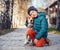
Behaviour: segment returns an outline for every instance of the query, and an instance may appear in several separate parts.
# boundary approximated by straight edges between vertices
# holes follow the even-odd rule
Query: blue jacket
[[[42,37],[44,37],[46,40],[48,33],[47,35],[48,27],[48,22],[47,21],[45,12],[38,12],[38,15],[35,19],[34,17],[33,29],[36,33],[36,39],[38,39],[38,40]],[[25,25],[27,26],[28,25],[28,21],[26,21]]]

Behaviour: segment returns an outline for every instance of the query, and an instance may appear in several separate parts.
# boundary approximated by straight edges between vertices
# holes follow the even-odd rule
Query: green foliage
[[[15,30],[17,28],[12,28],[10,29],[0,30],[0,35],[2,35],[6,34]]]
[[[52,28],[48,28],[48,32],[50,32],[56,34],[60,34],[60,31]]]

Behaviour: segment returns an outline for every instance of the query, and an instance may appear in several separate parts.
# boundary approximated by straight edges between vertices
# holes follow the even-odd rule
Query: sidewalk
[[[0,36],[0,50],[60,50],[60,35],[56,34],[49,34],[48,37],[52,42],[52,46],[47,46],[41,47],[37,47],[33,46],[35,47],[31,46],[24,46],[24,43],[25,33],[24,33],[26,29],[24,28],[20,28],[22,29],[17,29],[14,31],[2,36]]]

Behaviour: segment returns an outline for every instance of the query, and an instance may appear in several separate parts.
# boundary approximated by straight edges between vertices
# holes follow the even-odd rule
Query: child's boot
[[[46,43],[50,46],[52,45],[51,39],[50,41],[47,37],[46,39]]]

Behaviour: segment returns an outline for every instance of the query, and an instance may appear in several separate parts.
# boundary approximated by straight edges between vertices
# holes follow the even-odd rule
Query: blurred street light
[[[58,5],[55,5],[56,8],[58,8]]]

